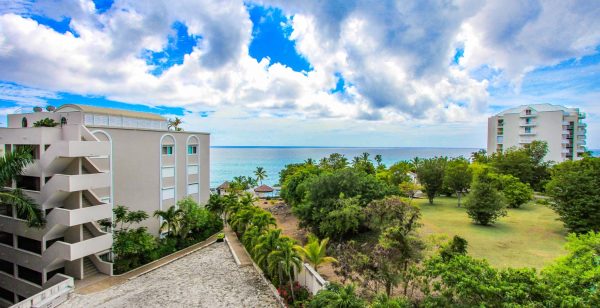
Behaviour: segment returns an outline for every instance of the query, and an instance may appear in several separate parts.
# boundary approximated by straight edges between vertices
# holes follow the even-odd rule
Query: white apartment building
[[[70,104],[50,111],[8,115],[8,128],[0,128],[0,142],[7,152],[26,145],[31,147],[34,163],[27,167],[21,176],[10,184],[12,188],[20,188],[38,204],[43,211],[47,222],[43,229],[28,228],[27,223],[18,217],[14,208],[0,204],[0,307],[9,306],[65,280],[69,276],[79,279],[101,274],[112,275],[112,263],[108,262],[108,253],[112,245],[112,234],[98,225],[98,221],[112,218],[112,207],[123,204],[132,210],[145,210],[151,217],[143,223],[150,232],[158,236],[160,221],[152,216],[155,210],[166,209],[187,196],[203,204],[209,199],[209,133],[167,130],[167,119],[155,114]],[[55,127],[33,127],[35,122],[46,118],[54,119],[59,124]]]
[[[579,160],[586,150],[586,124],[582,122],[586,115],[577,108],[567,108],[562,106],[547,104],[534,104],[521,106],[506,110],[488,119],[488,136],[487,149],[488,153],[506,150],[513,147],[520,147],[535,140],[546,141],[548,145],[548,153],[545,158],[546,161],[561,162],[567,160]]]

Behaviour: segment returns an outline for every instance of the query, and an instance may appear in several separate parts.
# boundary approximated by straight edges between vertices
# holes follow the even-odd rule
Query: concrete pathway
[[[74,307],[212,307],[280,307],[268,286],[261,278],[254,268],[250,266],[237,266],[231,253],[225,243],[215,243],[205,248],[137,277],[95,293],[87,294],[73,294],[69,300],[59,307]]]

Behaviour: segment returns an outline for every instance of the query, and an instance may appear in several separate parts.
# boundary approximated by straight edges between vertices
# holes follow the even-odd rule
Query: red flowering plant
[[[293,282],[293,297],[289,284],[280,285],[277,289],[278,293],[289,307],[304,307],[304,303],[310,298],[310,294],[306,288],[302,286],[297,282]]]

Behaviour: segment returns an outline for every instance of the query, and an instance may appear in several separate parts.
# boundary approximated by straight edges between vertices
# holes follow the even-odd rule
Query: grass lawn
[[[540,269],[565,253],[564,248],[566,232],[561,222],[556,220],[558,216],[548,207],[532,203],[523,206],[519,209],[509,209],[507,216],[500,218],[493,226],[482,226],[474,224],[467,215],[464,208],[458,208],[456,198],[439,197],[434,200],[434,204],[430,205],[427,199],[420,199],[412,201],[421,206],[423,224],[421,231],[423,235],[438,234],[445,234],[450,237],[458,235],[466,239],[469,245],[469,254],[475,257],[487,259],[490,264],[497,267],[532,267]]]

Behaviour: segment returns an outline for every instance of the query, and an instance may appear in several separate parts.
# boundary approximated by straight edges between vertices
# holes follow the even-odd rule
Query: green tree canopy
[[[473,220],[475,222],[482,225],[488,225],[496,221],[498,218],[506,215],[505,202],[501,194],[496,190],[494,180],[489,171],[485,170],[476,176],[471,188],[471,192],[467,197],[465,203],[465,208],[467,209],[467,213]]]
[[[422,184],[426,191],[430,204],[432,204],[435,197],[440,191],[443,185],[445,169],[447,164],[447,157],[435,157],[428,159],[424,159],[417,163],[416,172],[420,183]]]
[[[463,193],[466,193],[472,181],[472,171],[469,165],[469,161],[463,157],[460,157],[449,160],[444,173],[444,184],[455,192],[457,196],[458,200],[458,205],[460,208],[461,197]]]
[[[591,230],[596,231],[600,231],[600,158],[584,158],[583,160],[575,161],[566,161],[558,165],[551,169],[552,177],[546,187],[547,194],[553,199],[551,206],[559,215],[566,228],[573,232],[580,233],[584,233]]]

